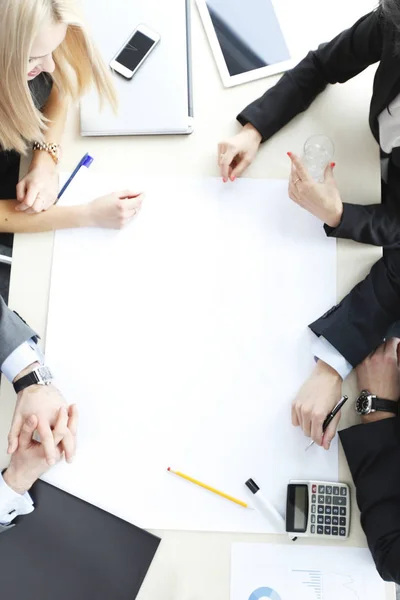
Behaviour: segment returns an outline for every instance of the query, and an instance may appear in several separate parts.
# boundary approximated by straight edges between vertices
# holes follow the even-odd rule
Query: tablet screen
[[[230,76],[240,75],[254,70],[281,62],[289,60],[290,55],[284,38],[271,0],[205,0],[215,32]]]

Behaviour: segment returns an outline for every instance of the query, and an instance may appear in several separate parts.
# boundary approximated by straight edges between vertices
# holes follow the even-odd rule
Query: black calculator
[[[290,481],[287,490],[286,530],[290,536],[325,538],[339,541],[347,539],[349,535],[351,507],[350,502],[350,487],[344,483],[336,483],[320,481]]]

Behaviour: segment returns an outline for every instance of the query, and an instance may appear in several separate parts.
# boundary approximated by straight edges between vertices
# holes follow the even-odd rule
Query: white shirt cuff
[[[1,366],[0,370],[11,383],[19,373],[34,362],[38,362],[43,365],[44,360],[44,356],[43,354],[35,342],[31,339],[17,347],[6,359]]]
[[[344,381],[353,369],[353,367],[328,340],[321,336],[315,340],[312,346],[312,350],[315,357],[326,363],[338,373]]]
[[[2,475],[0,473],[0,525],[7,525],[13,521],[18,516],[28,514],[34,511],[33,501],[27,491],[24,495],[20,495],[9,487],[4,480]]]

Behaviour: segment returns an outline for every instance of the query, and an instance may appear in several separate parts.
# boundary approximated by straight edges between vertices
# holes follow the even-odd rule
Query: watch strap
[[[389,400],[377,397],[372,398],[372,404],[371,406],[372,410],[378,411],[389,412],[398,415],[399,413],[399,404],[397,401]]]
[[[13,384],[14,389],[17,394],[27,387],[38,384],[41,385],[47,385],[52,382],[53,377],[51,372],[49,368],[45,366],[41,366],[19,379],[15,382]]]

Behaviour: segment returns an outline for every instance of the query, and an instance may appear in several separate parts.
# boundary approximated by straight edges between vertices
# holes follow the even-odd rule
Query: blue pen
[[[59,200],[81,168],[83,166],[87,168],[92,164],[93,160],[93,158],[87,153],[86,153],[79,162],[78,164],[69,178],[62,188],[58,195],[56,203]]]

